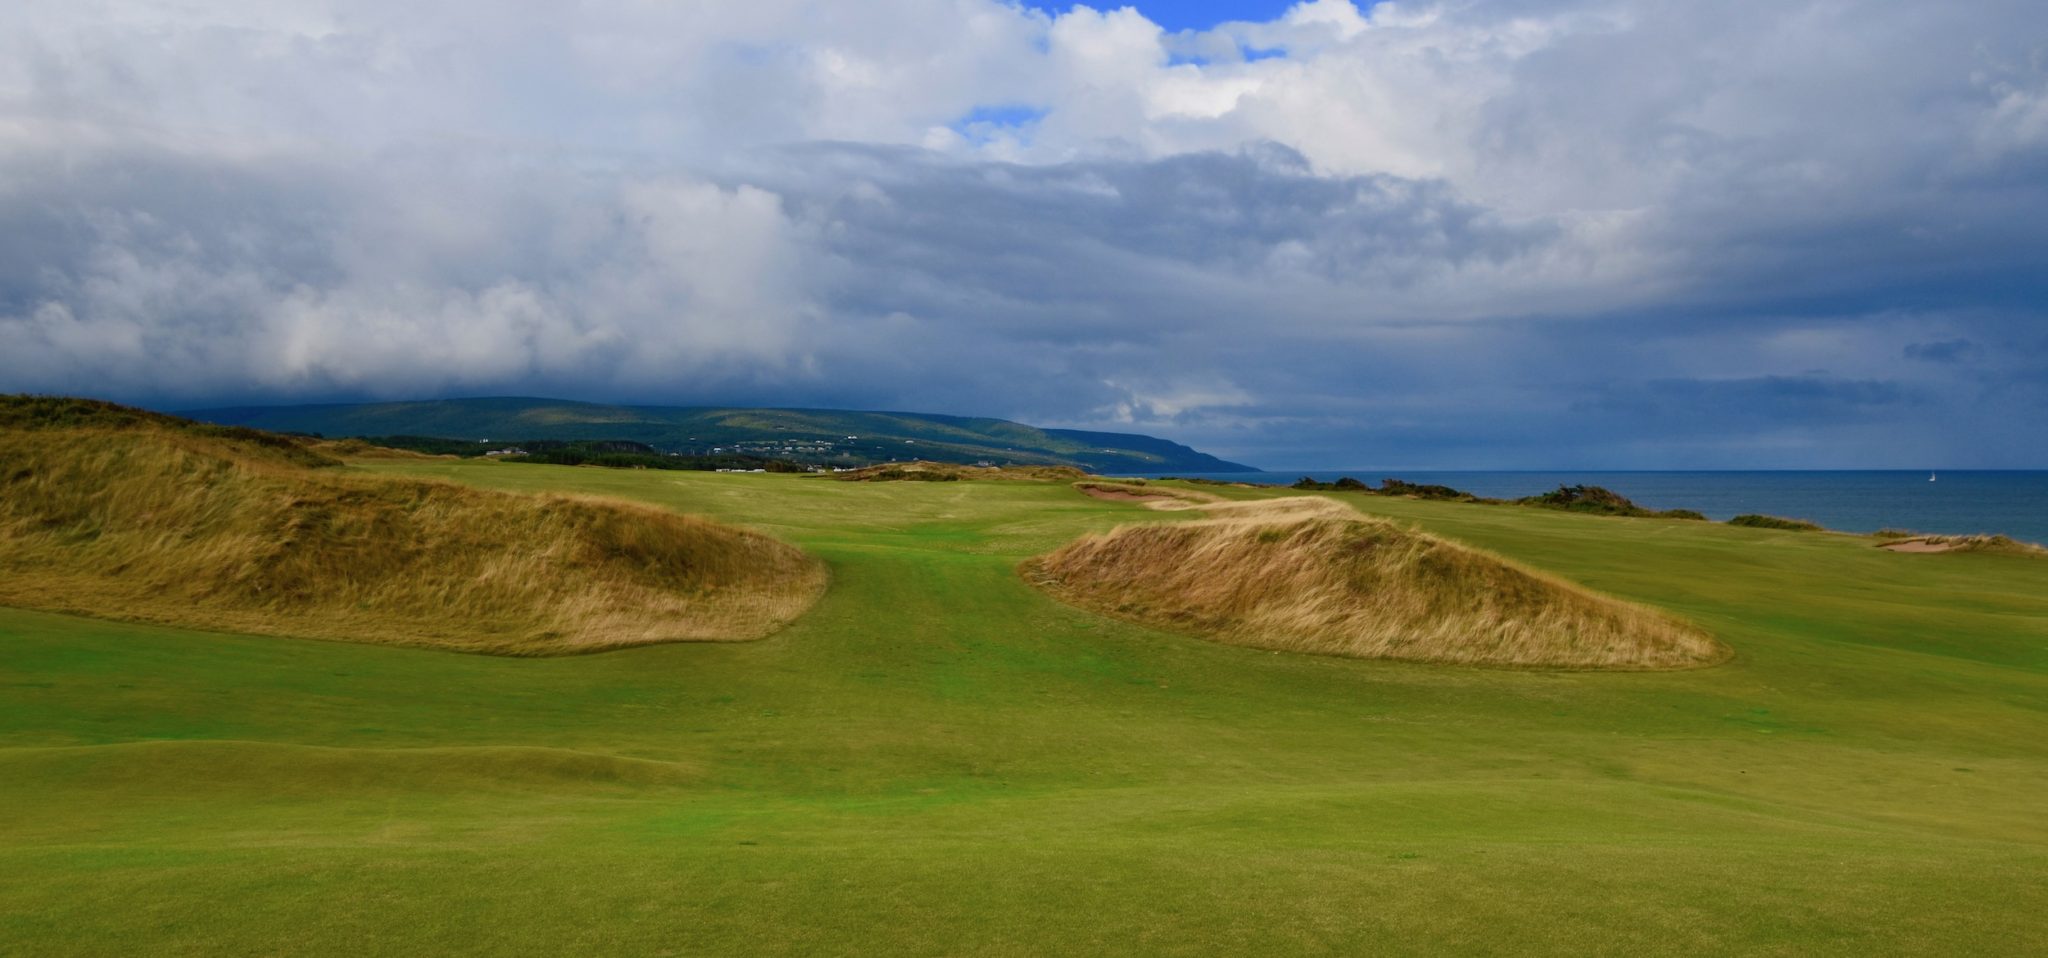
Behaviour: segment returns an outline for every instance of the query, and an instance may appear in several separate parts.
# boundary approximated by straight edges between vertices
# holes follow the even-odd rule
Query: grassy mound
[[[409,449],[378,444],[357,437],[339,440],[327,440],[311,443],[309,448],[319,453],[345,460],[390,461],[394,460],[425,461],[455,457],[425,453]]]
[[[1706,520],[1704,514],[1690,509],[1651,510],[1638,505],[1625,496],[1603,487],[1586,485],[1561,485],[1553,491],[1511,500],[1481,496],[1446,485],[1408,482],[1397,478],[1385,478],[1377,489],[1347,475],[1329,483],[1304,476],[1290,487],[1302,491],[1354,492],[1388,497],[1492,505],[1516,505],[1612,516],[1693,520]]]
[[[2037,558],[2048,557],[2048,549],[2040,545],[2013,539],[2003,535],[1885,535],[1882,530],[1876,537],[1882,539],[1878,548],[1901,553],[1977,553],[2020,556]]]
[[[1469,502],[1489,504],[1500,504],[1502,500],[1480,497],[1466,491],[1443,485],[1411,483],[1397,478],[1385,478],[1377,489],[1351,476],[1343,476],[1333,482],[1327,482],[1304,476],[1290,486],[1298,491],[1321,491],[1352,492],[1377,495],[1432,500]]]
[[[1499,558],[1381,520],[1328,514],[1289,520],[1243,519],[1135,526],[1083,538],[1023,566],[1025,577],[1071,605],[1258,648],[1347,656],[1508,667],[1639,670],[1686,668],[1721,662],[1729,650],[1690,624],[1522,569]]]
[[[1131,502],[1163,509],[1186,509],[1222,501],[1219,497],[1208,493],[1151,485],[1142,480],[1108,481],[1092,480],[1073,483],[1073,488],[1087,496],[1108,501]]]
[[[1811,521],[1758,514],[1744,514],[1731,517],[1727,523],[1733,526],[1807,532],[1818,531],[1825,531],[1824,527]]]
[[[355,476],[330,468],[338,462],[284,436],[202,425],[115,406],[67,400],[0,398],[0,518],[0,604],[238,631],[524,655],[569,653],[661,641],[749,639],[770,633],[805,610],[821,592],[825,576],[819,564],[787,545],[750,532],[643,506],[595,499],[510,495],[435,482]]]
[[[883,481],[952,481],[975,480],[1071,481],[1085,478],[1089,474],[1080,469],[1066,466],[973,466],[927,461],[915,461],[904,463],[892,463],[861,468],[836,474],[834,478],[844,481],[870,482]]]
[[[1707,517],[1695,510],[1681,509],[1658,511],[1641,507],[1625,496],[1600,486],[1580,485],[1561,485],[1556,489],[1546,493],[1515,500],[1521,505],[1603,515],[1649,518],[1663,518],[1702,521]]]
[[[342,461],[316,448],[329,445],[313,437],[299,437],[240,427],[201,423],[104,401],[56,396],[0,395],[0,433],[18,433],[28,443],[65,443],[60,433],[71,430],[116,431],[164,430],[212,449],[250,460],[312,468],[342,466]]]

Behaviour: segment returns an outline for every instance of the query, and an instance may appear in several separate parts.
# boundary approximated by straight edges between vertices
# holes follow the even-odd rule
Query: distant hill
[[[1095,472],[1253,472],[1253,467],[1225,461],[1170,441],[1143,435],[1039,428],[999,419],[896,412],[718,407],[619,406],[534,398],[478,398],[411,402],[217,408],[180,413],[198,420],[282,432],[316,433],[326,437],[421,436],[504,443],[526,440],[625,440],[648,444],[663,451],[698,455],[739,452],[842,465],[921,459],[947,462],[1075,466]]]

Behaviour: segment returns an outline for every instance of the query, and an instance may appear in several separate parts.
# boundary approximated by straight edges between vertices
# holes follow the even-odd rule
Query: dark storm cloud
[[[1660,432],[1721,432],[1733,427],[1751,427],[1782,422],[1823,423],[1884,417],[1894,407],[1912,400],[1909,391],[1897,383],[1867,380],[1839,380],[1820,375],[1759,377],[1734,380],[1664,379],[1603,388],[1592,398],[1574,405],[1574,412],[1622,413],[1663,424]]]
[[[1950,339],[1940,341],[1920,343],[1909,343],[1904,348],[1904,354],[1907,358],[1932,363],[1954,363],[1963,361],[1976,355],[1979,351],[1976,344],[1966,339]]]
[[[853,13],[783,0],[656,9],[617,3],[523,19],[371,2],[338,14],[316,0],[258,6],[214,0],[177,13],[117,2],[92,19],[36,4],[0,16],[0,390],[85,392],[163,404],[520,392],[641,401],[848,405],[1004,415],[1053,425],[1150,430],[1266,465],[2038,465],[2048,275],[2048,83],[2036,5],[1587,2],[1356,8],[1324,0],[1274,21],[1167,39],[1135,12],[1044,15],[975,0],[891,0]],[[1280,52],[1278,57],[1174,61],[1175,49]]]

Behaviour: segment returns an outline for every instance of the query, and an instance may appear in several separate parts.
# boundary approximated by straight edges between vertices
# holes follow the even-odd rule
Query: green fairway
[[[1618,674],[1480,670],[1274,654],[1144,629],[1058,605],[1023,584],[1013,567],[1086,531],[1193,516],[1086,498],[1065,485],[999,482],[896,483],[418,460],[373,467],[518,491],[581,491],[634,499],[756,527],[827,560],[833,581],[823,601],[786,631],[754,643],[659,646],[560,659],[505,659],[389,647],[199,633],[0,608],[0,955],[765,954],[2044,954],[2048,941],[2048,561],[1987,555],[1897,555],[1848,536],[1352,496],[1342,500],[1696,621],[1736,649],[1732,663],[1696,671]]]

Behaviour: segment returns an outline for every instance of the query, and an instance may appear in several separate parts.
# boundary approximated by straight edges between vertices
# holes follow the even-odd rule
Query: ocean
[[[1961,471],[1936,473],[1937,481],[1929,482],[1929,473],[1908,471],[1446,471],[1351,469],[1174,475],[1285,486],[1304,476],[1327,482],[1348,475],[1376,486],[1387,476],[1417,483],[1442,484],[1488,497],[1517,498],[1572,484],[1603,485],[1650,509],[1694,509],[1718,521],[1748,512],[1811,520],[1835,530],[1865,533],[1887,528],[1950,534],[1996,533],[2038,543],[2048,543],[2048,471]]]

